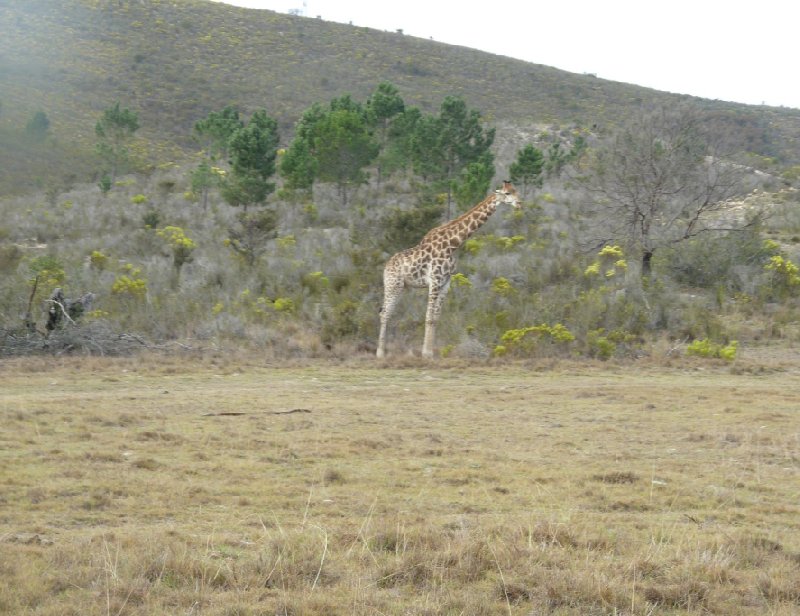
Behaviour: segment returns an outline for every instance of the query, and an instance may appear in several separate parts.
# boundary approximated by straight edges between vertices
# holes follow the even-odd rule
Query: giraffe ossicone
[[[472,234],[484,224],[500,205],[510,205],[516,209],[521,208],[516,189],[506,180],[502,187],[465,213],[450,221],[430,230],[416,246],[398,252],[386,262],[383,275],[384,285],[384,298],[380,318],[380,327],[377,357],[384,357],[386,352],[386,339],[388,324],[404,288],[428,288],[428,296],[422,357],[432,357],[436,327],[455,267],[455,252]]]

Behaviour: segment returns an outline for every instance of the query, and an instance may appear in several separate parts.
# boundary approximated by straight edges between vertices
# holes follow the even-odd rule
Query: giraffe
[[[505,181],[500,189],[462,215],[429,231],[417,245],[393,255],[386,263],[384,269],[384,299],[380,317],[380,328],[377,354],[378,358],[384,357],[387,327],[403,289],[407,287],[428,289],[428,296],[422,356],[428,358],[433,356],[435,330],[456,264],[454,253],[474,232],[482,226],[501,204],[511,205],[516,209],[521,208],[516,190],[509,181]]]

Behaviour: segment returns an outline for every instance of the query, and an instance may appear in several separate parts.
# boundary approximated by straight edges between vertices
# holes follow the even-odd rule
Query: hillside
[[[103,109],[116,100],[140,113],[139,158],[158,163],[177,158],[193,148],[190,137],[193,124],[209,112],[234,103],[245,113],[261,106],[278,120],[284,141],[288,141],[295,121],[307,106],[348,92],[363,100],[382,80],[397,85],[406,101],[430,113],[447,94],[460,95],[499,128],[498,145],[517,130],[537,124],[574,124],[605,130],[641,103],[688,100],[708,111],[710,119],[735,135],[741,149],[787,163],[800,162],[800,110],[750,106],[695,99],[610,81],[419,38],[272,12],[243,9],[201,0],[28,0],[0,4],[0,194],[25,192],[58,176],[73,174],[84,180],[92,170],[93,127]],[[50,136],[45,144],[24,143],[24,127],[35,112],[43,110],[51,121]]]
[[[405,102],[433,115],[448,95],[458,95],[496,132],[494,174],[501,179],[524,144],[587,135],[586,166],[643,104],[694,106],[705,130],[724,141],[725,155],[696,158],[709,164],[687,176],[674,173],[679,159],[665,154],[664,179],[651,184],[663,195],[693,185],[701,201],[664,198],[648,219],[657,230],[645,240],[615,226],[631,212],[601,208],[620,205],[620,191],[600,200],[572,174],[550,168],[517,212],[499,211],[462,249],[437,336],[441,356],[634,358],[662,355],[697,341],[699,355],[728,359],[765,341],[800,342],[800,272],[800,192],[793,184],[800,174],[800,110],[745,106],[677,96],[412,37],[269,12],[238,9],[205,1],[34,0],[0,5],[0,301],[0,355],[39,352],[127,353],[143,345],[186,345],[199,348],[254,347],[277,358],[374,353],[382,293],[382,265],[390,255],[417,242],[442,217],[443,193],[417,169],[400,166],[379,181],[373,166],[370,182],[355,181],[346,200],[332,176],[316,179],[312,194],[292,190],[285,175],[264,208],[244,212],[223,194],[227,183],[211,179],[203,199],[194,184],[198,145],[191,140],[195,122],[232,104],[246,116],[261,106],[277,120],[280,137],[270,145],[289,145],[296,122],[308,107],[348,93],[363,102],[381,82],[393,82]],[[136,165],[103,192],[98,185],[94,126],[104,110],[117,101],[137,112],[140,126],[132,147]],[[408,294],[390,328],[390,355],[415,351],[422,338],[425,296]],[[78,324],[47,335],[48,309],[59,304],[58,288],[67,300],[95,297]],[[644,178],[651,162],[646,144],[636,172],[623,177]],[[34,117],[51,121],[44,131],[28,130]],[[635,276],[646,264],[653,276]]]

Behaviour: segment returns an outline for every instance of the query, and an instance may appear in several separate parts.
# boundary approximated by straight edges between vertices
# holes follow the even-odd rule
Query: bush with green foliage
[[[50,121],[44,111],[37,111],[28,122],[26,126],[26,132],[32,139],[40,141],[46,137],[48,133],[50,125]]]
[[[763,269],[770,274],[770,283],[769,288],[772,295],[780,298],[795,295],[800,291],[800,268],[790,260],[782,255],[773,255]]]
[[[126,264],[122,269],[124,273],[117,276],[111,286],[111,293],[116,296],[138,300],[143,300],[147,294],[147,280],[141,276],[142,273],[141,269],[130,264]]]
[[[381,243],[381,247],[390,254],[415,245],[422,239],[425,234],[441,222],[444,206],[440,203],[422,205],[408,209],[400,208],[391,208],[382,218],[381,225],[384,231]]]
[[[715,343],[707,339],[699,339],[691,342],[686,349],[687,355],[706,358],[718,358],[727,361],[733,361],[736,357],[738,346],[738,342],[734,340],[726,344]]]
[[[276,210],[266,208],[253,212],[242,212],[237,215],[235,223],[228,230],[228,236],[223,243],[232,250],[247,266],[252,267],[267,250],[267,242],[276,237],[278,216]]]
[[[563,325],[559,323],[552,326],[545,324],[507,330],[500,338],[501,343],[494,348],[494,356],[531,356],[540,351],[542,346],[555,347],[562,350],[566,349],[575,340],[575,336]]]
[[[159,237],[163,238],[172,253],[173,259],[173,267],[179,272],[184,264],[192,260],[192,254],[197,246],[194,240],[186,236],[185,232],[181,227],[173,226],[167,226],[155,232]]]

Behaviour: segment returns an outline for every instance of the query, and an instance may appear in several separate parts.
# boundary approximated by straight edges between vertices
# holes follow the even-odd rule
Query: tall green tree
[[[415,171],[424,178],[432,181],[437,188],[445,191],[447,195],[447,214],[451,217],[454,192],[458,190],[459,179],[462,171],[471,163],[480,162],[486,164],[494,161],[490,149],[494,141],[495,132],[494,128],[484,128],[480,111],[468,109],[464,100],[459,97],[447,96],[442,103],[438,117],[425,116],[416,123],[412,144]]]
[[[457,181],[453,183],[454,189],[454,197],[461,210],[465,210],[483,200],[489,189],[495,170],[492,154],[486,151],[479,161],[469,163],[462,169]]]
[[[541,187],[545,161],[544,155],[539,149],[530,144],[518,151],[516,160],[511,165],[509,171],[510,179],[519,190],[522,198],[526,199],[530,190],[534,187]]]
[[[122,109],[118,100],[113,106],[106,109],[94,128],[98,141],[96,147],[98,153],[103,159],[110,177],[111,186],[115,182],[118,172],[122,165],[128,161],[129,155],[129,146],[134,134],[139,128],[138,114],[126,108]]]
[[[366,182],[367,176],[364,170],[378,155],[378,146],[370,133],[370,128],[364,107],[346,95],[331,101],[327,109],[316,103],[305,112],[297,125],[295,138],[281,161],[281,171],[287,181],[287,187],[310,190],[316,181],[336,184],[343,205],[347,203],[353,188]]]
[[[230,105],[219,111],[212,111],[203,119],[195,123],[193,137],[200,145],[206,158],[192,171],[190,179],[193,195],[200,199],[204,210],[207,209],[209,190],[220,183],[222,177],[209,165],[210,161],[220,165],[223,161],[227,162],[229,143],[234,133],[245,126],[240,118],[238,109]],[[242,194],[241,199],[246,200],[246,195]],[[231,198],[238,202],[239,198]]]
[[[213,171],[207,161],[203,160],[192,172],[190,176],[190,182],[192,198],[194,200],[200,199],[204,211],[207,209],[209,193],[212,188],[218,184],[220,176]]]
[[[358,111],[346,109],[338,109],[327,113],[314,128],[313,152],[317,160],[317,174],[320,181],[335,184],[343,205],[347,204],[352,189],[366,182],[368,177],[364,170],[366,166],[373,162],[378,153],[378,146],[370,135],[364,115]]]
[[[285,187],[291,190],[311,191],[317,174],[317,161],[311,150],[312,145],[308,140],[296,138],[281,159],[280,170],[285,180]]]
[[[228,155],[228,144],[233,134],[245,125],[240,118],[238,109],[232,106],[226,106],[223,110],[216,112],[210,112],[206,118],[195,123],[194,130],[194,137],[211,160],[226,160]]]
[[[275,163],[279,138],[276,121],[267,115],[264,109],[255,111],[246,125],[234,131],[228,142],[231,170],[222,185],[222,197],[231,205],[242,206],[246,210],[249,205],[264,203],[269,194],[275,190],[275,184],[269,180],[274,175],[276,168]]]
[[[413,154],[414,137],[417,130],[417,124],[424,116],[418,107],[407,107],[393,118],[388,129],[388,137],[381,155],[383,170],[387,173],[407,169],[412,163],[414,159]]]
[[[375,91],[368,100],[366,106],[368,122],[374,127],[379,150],[379,155],[377,161],[377,185],[380,186],[387,163],[390,169],[392,160],[387,151],[391,135],[390,128],[393,121],[405,112],[405,104],[397,89],[392,83],[384,82],[379,84]]]
[[[313,152],[314,146],[314,128],[326,112],[321,104],[315,103],[305,111],[295,126],[295,136],[292,142],[281,159],[280,171],[286,182],[285,186],[291,190],[299,190],[311,192],[317,176],[318,164]]]
[[[546,152],[544,169],[548,176],[559,177],[566,166],[578,160],[582,154],[586,150],[587,144],[585,138],[579,134],[568,148],[568,150],[560,140],[552,143]]]
[[[361,115],[365,115],[365,110],[362,104],[354,100],[350,94],[345,94],[340,97],[331,100],[329,106],[331,111],[341,111],[343,110],[353,112]]]

